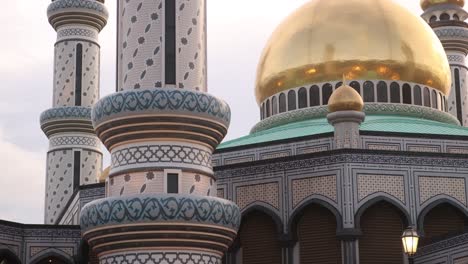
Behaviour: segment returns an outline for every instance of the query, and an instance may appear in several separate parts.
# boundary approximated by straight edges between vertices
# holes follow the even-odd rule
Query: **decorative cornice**
[[[66,132],[81,132],[85,133],[94,134],[94,130],[92,126],[91,119],[91,108],[87,107],[58,107],[49,109],[43,112],[40,117],[40,123],[41,127],[45,134],[49,137],[54,134]]]
[[[238,230],[240,223],[240,211],[236,204],[229,201],[213,197],[186,195],[142,195],[122,197],[111,197],[95,201],[88,204],[81,210],[81,226],[83,233],[99,227],[143,223],[166,223],[169,225],[176,223],[191,223],[218,226],[234,230]]]
[[[455,117],[448,113],[435,109],[423,106],[388,103],[366,103],[363,110],[367,114],[388,114],[406,116],[426,119],[450,124],[459,125],[459,121]],[[303,121],[318,118],[323,118],[329,113],[327,106],[318,106],[320,107],[315,107],[296,110],[275,115],[261,121],[252,128],[250,134],[280,126],[291,123]]]
[[[48,15],[50,24],[56,29],[62,25],[71,24],[83,24],[95,27],[100,31],[107,24],[107,20],[110,14],[104,4],[98,1],[90,0],[56,0],[50,4],[47,10],[47,15]]]
[[[440,241],[418,249],[417,257],[419,257],[430,254],[436,252],[468,244],[468,233],[465,233],[460,235]]]

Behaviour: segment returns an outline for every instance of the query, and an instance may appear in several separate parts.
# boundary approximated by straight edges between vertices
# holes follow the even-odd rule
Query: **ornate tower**
[[[230,109],[225,102],[206,93],[206,0],[148,0],[138,1],[118,0],[118,73],[117,92],[99,101],[93,109],[93,124],[98,136],[111,153],[112,163],[110,174],[106,182],[107,198],[90,203],[83,208],[81,216],[83,235],[102,263],[221,263],[222,256],[235,237],[241,216],[238,207],[232,202],[216,198],[216,183],[211,164],[211,157],[214,150],[226,134],[230,120]]]
[[[452,73],[452,85],[450,95],[448,99],[447,110],[458,119],[463,126],[468,126],[468,87],[467,78],[466,57],[468,53],[468,34],[467,23],[464,21],[468,18],[468,14],[463,8],[464,4],[464,0],[445,0],[441,1],[427,0],[421,0],[421,6],[424,11],[422,16],[433,29],[441,41],[446,51]]]
[[[102,171],[102,154],[99,140],[95,135],[91,120],[91,106],[99,100],[100,55],[100,47],[98,43],[98,34],[106,24],[108,17],[108,12],[103,4],[105,0],[55,0],[49,6],[47,12],[50,23],[57,32],[57,40],[55,44],[54,62],[53,107],[42,114],[40,120],[42,129],[48,138],[50,143],[47,158],[46,197],[45,206],[45,224],[79,224],[78,213],[70,220],[63,222],[62,217],[65,212],[65,207],[71,198],[74,192],[79,186],[95,183],[97,176]]]

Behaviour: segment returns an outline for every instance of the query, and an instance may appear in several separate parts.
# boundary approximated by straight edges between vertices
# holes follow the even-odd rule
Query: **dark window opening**
[[[76,70],[75,91],[75,106],[81,106],[82,104],[82,44],[77,44],[76,49]]]
[[[270,117],[271,114],[270,109],[270,100],[268,99],[266,103],[266,116],[267,118]]]
[[[288,92],[288,111],[295,110],[297,108],[296,103],[296,92],[293,90],[292,90]]]
[[[374,83],[370,81],[366,81],[363,86],[364,98],[364,102],[375,102],[375,98]]]
[[[431,22],[436,22],[437,21],[437,17],[435,16],[431,16],[431,17],[429,21],[429,22],[433,23]]]
[[[414,96],[414,104],[416,105],[420,105],[421,107],[422,103],[422,100],[421,87],[417,85],[414,88],[414,92],[413,90]]]
[[[307,89],[305,88],[300,88],[298,92],[298,97],[299,109],[308,107],[307,106]]]
[[[455,69],[455,92],[456,100],[457,106],[456,104],[457,112],[457,117],[461,124],[463,124],[462,119],[462,113],[461,94],[461,89],[460,76],[459,69]]]
[[[278,113],[277,98],[276,96],[273,96],[272,101],[272,115],[276,115]]]
[[[453,15],[453,20],[459,21],[460,19],[458,15],[456,14]]]
[[[382,102],[387,103],[388,101],[388,94],[387,85],[385,82],[381,81],[377,84],[377,98],[378,102]]]
[[[327,83],[328,84],[324,84],[322,88],[322,97],[323,105],[327,105],[332,93],[333,93],[333,88],[331,84]]]
[[[78,188],[80,185],[81,167],[81,152],[79,151],[74,151],[74,160],[73,169],[74,189]]]
[[[360,83],[356,81],[352,81],[354,82],[351,82],[349,86],[353,88],[355,90],[360,94],[361,94]]]
[[[411,86],[408,84],[404,84],[403,87],[403,103],[406,104],[412,104],[412,95]]]
[[[179,193],[179,175],[176,173],[168,173],[167,176],[167,193],[170,193],[175,194]]]
[[[440,20],[443,21],[450,20],[450,16],[448,14],[444,13],[442,15],[441,13]]]
[[[286,97],[284,93],[281,93],[279,97],[279,112],[281,113],[286,112]]]
[[[310,106],[319,106],[320,104],[320,90],[318,86],[315,85],[310,88],[310,95],[309,93],[310,101]]]
[[[437,95],[436,91],[434,90],[432,90],[432,107],[436,109],[438,108]]]
[[[336,83],[335,88],[335,89],[341,87],[343,83],[344,82],[339,81],[341,82]]]
[[[424,89],[424,106],[429,107],[431,107],[430,94],[430,92],[428,88],[426,86]]]
[[[167,84],[176,85],[176,4],[174,0],[165,0],[165,83]]]
[[[400,92],[400,87],[398,83],[394,82],[392,82],[390,86],[390,95],[391,103],[401,103]]]
[[[265,104],[262,104],[260,108],[260,113],[261,119],[264,119],[264,110]]]

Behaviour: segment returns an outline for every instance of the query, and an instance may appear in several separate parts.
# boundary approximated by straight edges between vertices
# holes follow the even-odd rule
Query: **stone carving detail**
[[[91,120],[91,108],[87,107],[59,107],[55,108],[52,108],[43,112],[41,115],[40,119],[41,125],[46,122],[59,119],[80,119]]]
[[[93,122],[97,124],[113,115],[134,112],[156,111],[160,112],[164,111],[181,112],[190,112],[191,115],[207,115],[215,118],[226,124],[229,123],[231,114],[229,106],[223,101],[205,93],[176,89],[164,88],[166,89],[152,89],[137,91],[128,91],[116,93],[100,100],[93,109]]]
[[[251,204],[258,201],[266,203],[279,210],[280,206],[279,195],[279,184],[276,182],[272,183],[269,183],[253,185],[243,186],[236,187],[236,203],[242,210]]]
[[[50,4],[47,10],[48,15],[49,14],[56,11],[60,9],[71,8],[81,8],[88,9],[99,12],[106,16],[107,17],[108,16],[108,12],[104,5],[101,3],[97,1],[91,0],[57,0]]]
[[[359,202],[371,195],[378,192],[383,192],[388,194],[396,198],[404,204],[405,204],[405,198],[404,177],[400,175],[374,175],[360,174],[357,176],[358,186],[358,200]]]
[[[456,62],[465,63],[465,58],[463,56],[453,55],[448,55],[447,57],[450,63],[451,62]]]
[[[123,166],[147,163],[163,162],[180,163],[203,166],[211,169],[211,153],[205,150],[196,147],[173,145],[149,145],[145,146],[138,146],[120,149],[111,153],[113,169]]]
[[[67,37],[74,36],[78,36],[90,38],[95,39],[99,38],[98,37],[98,32],[93,30],[82,28],[66,28],[68,29],[59,30],[57,33],[57,38],[60,39]]]
[[[313,195],[320,195],[328,198],[336,202],[337,200],[337,185],[336,176],[316,176],[318,177],[313,177],[297,179],[292,180],[292,185],[293,195],[292,204],[293,208],[294,208],[309,197]]]
[[[235,229],[239,228],[240,222],[240,213],[239,209],[234,203],[214,197],[171,195],[139,195],[133,196],[114,198],[110,198],[99,200],[89,203],[82,209],[81,216],[81,227],[83,231],[102,226],[129,223],[158,222],[191,222],[218,225]]]
[[[222,262],[220,256],[212,254],[186,251],[188,252],[172,252],[135,252],[121,253],[103,256],[100,260],[99,264],[152,264],[156,263],[175,264],[221,264]]]
[[[465,182],[464,178],[435,177],[428,177],[420,176],[419,179],[419,186],[420,190],[419,192],[421,205],[433,197],[440,195],[446,195],[452,197],[460,202],[466,206],[467,204],[466,197]]]
[[[451,38],[455,37],[464,38],[468,38],[468,30],[467,30],[464,28],[449,28],[445,27],[442,29],[436,29],[434,30],[436,34],[439,38]]]
[[[55,137],[51,137],[50,140],[50,148],[54,147],[70,145],[76,145],[94,147],[98,147],[100,146],[100,142],[97,137],[81,136],[57,136]]]

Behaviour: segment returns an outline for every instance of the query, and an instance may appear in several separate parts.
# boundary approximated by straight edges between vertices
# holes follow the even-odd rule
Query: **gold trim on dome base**
[[[455,4],[461,7],[464,7],[465,1],[463,0],[420,0],[420,5],[423,10],[427,10],[429,7],[440,4]]]
[[[418,16],[391,0],[350,0],[344,1],[312,0],[295,12],[280,25],[270,39],[260,60],[257,73],[256,96],[259,103],[279,92],[302,86],[318,83],[340,80],[344,72],[348,80],[365,79],[405,81],[433,87],[445,94],[449,95],[451,80],[450,69],[443,46],[431,28]]]

